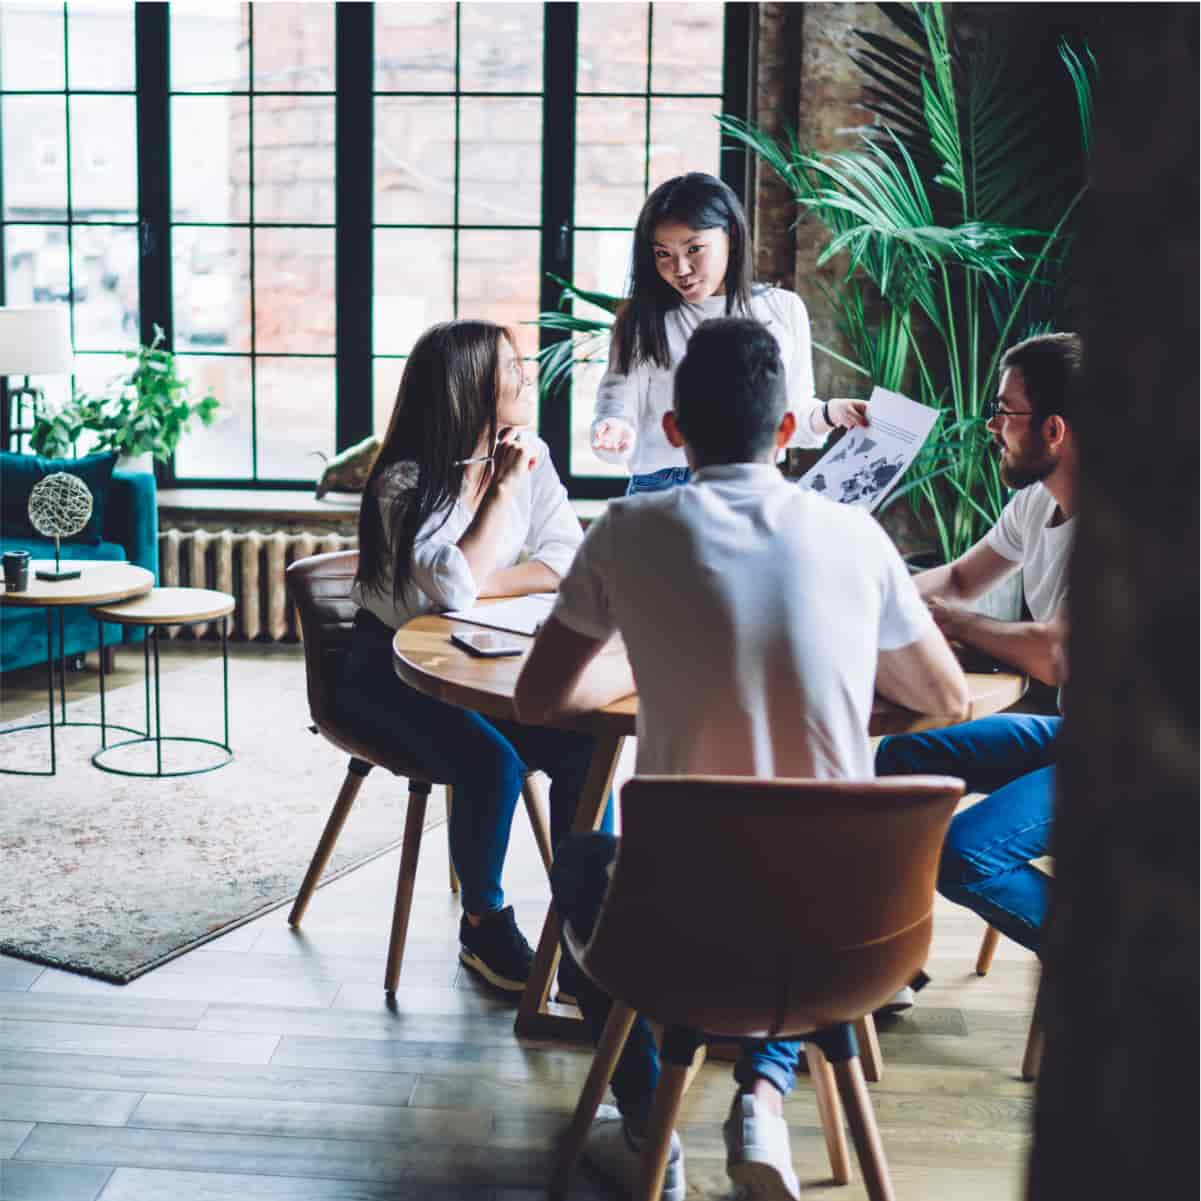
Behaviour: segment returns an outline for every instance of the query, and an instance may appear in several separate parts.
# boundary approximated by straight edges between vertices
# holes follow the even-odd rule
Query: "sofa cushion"
[[[0,533],[7,537],[40,538],[30,522],[28,514],[29,496],[35,485],[47,475],[65,471],[82,479],[91,492],[93,504],[91,516],[83,529],[64,542],[93,546],[101,542],[109,487],[117,457],[116,452],[102,452],[71,460],[45,458],[41,456],[0,452]]]
[[[95,544],[87,544],[63,542],[60,549],[60,560],[65,561],[70,560],[124,562],[128,557],[126,548],[116,542],[102,541]],[[12,550],[27,550],[33,560],[54,560],[54,541],[36,535],[28,538],[0,537],[0,554]]]

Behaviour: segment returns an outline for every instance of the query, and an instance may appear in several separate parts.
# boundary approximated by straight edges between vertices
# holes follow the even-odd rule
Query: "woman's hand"
[[[619,418],[605,418],[596,423],[592,429],[591,444],[592,449],[599,454],[626,456],[632,449],[636,439],[636,431],[629,423]]]
[[[501,493],[507,493],[535,467],[538,458],[533,448],[524,441],[520,430],[505,428],[500,431],[493,452],[492,474],[491,486]]]
[[[869,426],[868,409],[868,402],[864,400],[841,398],[832,398],[826,402],[825,408],[834,427],[852,428],[858,426]]]

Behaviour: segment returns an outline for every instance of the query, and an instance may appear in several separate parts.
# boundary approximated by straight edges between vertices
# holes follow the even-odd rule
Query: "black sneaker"
[[[583,974],[581,970],[564,950],[561,956],[557,976],[557,986],[554,1000],[562,1004],[578,1006],[579,983]]]
[[[460,961],[495,987],[506,991],[522,992],[530,974],[533,957],[532,949],[516,925],[513,908],[509,907],[485,915],[478,926],[473,926],[464,914],[460,926]]]

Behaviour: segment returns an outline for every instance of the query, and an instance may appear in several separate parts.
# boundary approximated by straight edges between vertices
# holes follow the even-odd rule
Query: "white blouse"
[[[434,514],[421,528],[414,545],[411,574],[398,602],[393,600],[390,552],[380,589],[367,592],[356,582],[351,598],[391,628],[398,628],[410,619],[429,612],[471,607],[477,600],[480,586],[457,544],[475,515],[459,498],[450,509]],[[583,537],[582,530],[543,441],[530,437],[538,458],[535,466],[520,483],[512,504],[505,507],[506,519],[495,568],[509,567],[524,559],[541,562],[561,577],[565,574]],[[398,462],[380,475],[374,498],[364,497],[363,503],[378,502],[387,531],[391,505],[397,496],[416,487],[417,467],[413,462]]]
[[[638,362],[627,376],[617,371],[615,347],[611,350],[609,366],[598,387],[592,430],[604,419],[619,418],[634,428],[636,439],[628,458],[611,452],[595,451],[603,460],[626,463],[631,474],[645,474],[665,468],[687,466],[684,450],[670,446],[661,428],[663,414],[672,408],[675,365],[683,358],[689,337],[703,320],[725,315],[726,296],[713,296],[697,304],[682,303],[665,314],[665,326],[672,367],[664,369],[651,361]],[[789,445],[808,447],[822,446],[828,434],[814,434],[810,414],[821,405],[815,396],[810,325],[804,302],[794,292],[770,287],[760,287],[750,297],[748,315],[768,326],[778,342],[785,367],[789,403],[797,418],[797,431]]]

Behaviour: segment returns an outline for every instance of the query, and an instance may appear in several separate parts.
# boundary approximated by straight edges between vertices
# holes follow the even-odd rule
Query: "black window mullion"
[[[335,158],[336,447],[339,452],[368,436],[372,432],[374,387],[372,365],[374,140],[373,121],[374,4],[337,4],[335,22],[335,85],[336,89]]]
[[[544,5],[542,200],[540,309],[546,312],[558,307],[559,289],[548,276],[548,272],[570,280],[573,273],[573,247],[572,224],[574,212],[576,96],[578,48],[578,5],[574,3]],[[569,480],[570,462],[571,406],[569,383],[550,403],[543,406],[540,415],[540,432],[548,446],[555,466],[563,480]],[[539,344],[541,351],[570,336],[564,332],[540,328]]]
[[[725,115],[747,120],[753,111],[751,91],[755,76],[751,66],[755,42],[753,32],[757,19],[758,4],[731,2],[724,5],[723,107]],[[723,145],[721,152],[721,177],[735,192],[745,207],[751,194],[751,161],[745,145],[739,144]]]

